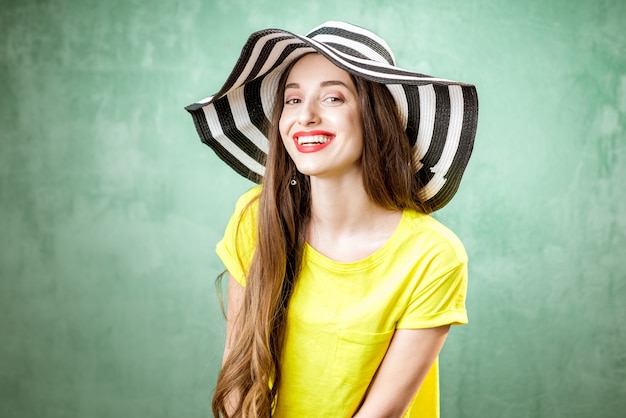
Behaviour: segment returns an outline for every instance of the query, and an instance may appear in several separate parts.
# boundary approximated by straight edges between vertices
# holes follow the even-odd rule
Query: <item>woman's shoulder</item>
[[[234,210],[232,213],[232,218],[242,219],[245,218],[251,218],[255,220],[258,209],[258,199],[261,193],[261,185],[256,185],[246,191],[238,197],[236,201]]]
[[[467,255],[463,243],[455,233],[445,225],[433,217],[432,215],[420,213],[413,210],[406,210],[404,215],[406,220],[403,224],[408,239],[413,241],[422,248],[429,247],[434,250],[448,253],[463,262],[467,262]]]
[[[237,230],[241,227],[251,232],[255,229],[257,220],[259,198],[261,191],[261,185],[256,185],[240,195],[236,202],[229,224],[232,224],[233,230]]]
[[[242,194],[238,199],[236,205],[236,209],[239,211],[243,210],[243,208],[257,201],[261,193],[262,189],[262,185],[255,185]]]

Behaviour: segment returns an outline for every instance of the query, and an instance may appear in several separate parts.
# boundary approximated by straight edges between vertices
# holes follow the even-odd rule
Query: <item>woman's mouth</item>
[[[332,133],[323,131],[309,131],[307,132],[298,132],[293,135],[294,142],[299,152],[306,153],[310,153],[319,151],[329,145],[333,140],[335,136]]]

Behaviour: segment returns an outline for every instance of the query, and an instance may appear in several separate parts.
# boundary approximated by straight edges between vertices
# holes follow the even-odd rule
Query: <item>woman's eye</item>
[[[300,100],[297,98],[289,98],[285,100],[285,104],[289,105],[294,104],[300,103]]]
[[[343,99],[339,97],[335,96],[330,96],[324,99],[324,101],[331,103],[339,103],[343,101]]]

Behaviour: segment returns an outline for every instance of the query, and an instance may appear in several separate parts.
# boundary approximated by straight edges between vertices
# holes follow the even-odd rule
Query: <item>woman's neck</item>
[[[380,209],[371,199],[365,190],[362,183],[318,180],[311,178],[311,220],[318,225],[323,225],[336,231],[340,231],[357,229],[361,226],[366,226],[373,212],[377,212]]]
[[[364,258],[375,251],[386,242],[396,229],[402,214],[402,210],[388,210],[377,205],[369,196],[365,190],[362,181],[327,181],[311,178],[311,216],[306,234],[307,242],[314,248],[323,254],[337,261],[354,261]]]

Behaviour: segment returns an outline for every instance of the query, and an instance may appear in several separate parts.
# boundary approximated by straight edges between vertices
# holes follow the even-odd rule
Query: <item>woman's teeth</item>
[[[323,144],[328,142],[332,139],[330,137],[321,135],[317,135],[313,136],[307,136],[299,137],[297,138],[299,146],[300,145],[312,145]]]

